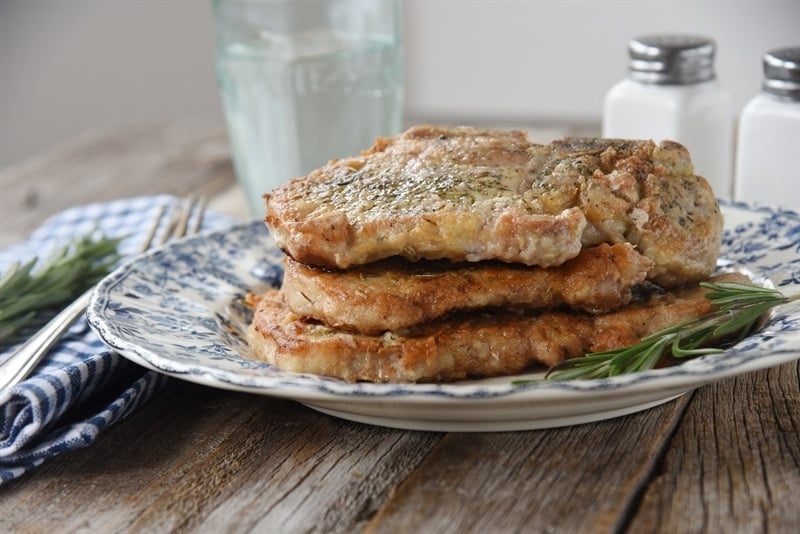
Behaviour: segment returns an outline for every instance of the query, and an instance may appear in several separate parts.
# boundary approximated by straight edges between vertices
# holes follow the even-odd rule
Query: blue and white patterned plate
[[[541,376],[533,374],[445,384],[422,384],[418,385],[349,383],[330,378],[285,372],[252,358],[243,337],[249,314],[239,301],[249,291],[281,283],[281,256],[261,221],[255,221],[223,231],[197,236],[138,257],[111,274],[98,286],[87,313],[91,325],[106,344],[134,362],[169,375],[205,385],[293,399],[326,413],[357,421],[406,429],[464,431],[497,431],[553,427],[595,421],[638,411],[666,402],[690,390],[724,378],[800,359],[800,301],[777,308],[764,328],[723,353],[694,359],[675,367],[600,380],[512,385],[512,379]],[[788,295],[800,293],[800,215],[795,212],[727,203],[723,205],[726,225],[720,268],[745,270],[762,282],[772,284]]]

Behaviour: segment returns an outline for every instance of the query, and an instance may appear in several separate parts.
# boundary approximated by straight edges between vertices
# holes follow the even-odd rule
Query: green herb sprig
[[[108,274],[120,258],[117,248],[121,238],[115,239],[108,238],[95,231],[74,240],[58,249],[39,265],[39,257],[23,263],[15,261],[0,278],[0,343],[10,342],[23,328],[37,324],[53,313],[58,311]]]
[[[746,336],[769,310],[776,306],[800,299],[800,295],[786,297],[779,290],[734,282],[702,282],[700,286],[710,289],[705,295],[716,308],[714,312],[698,319],[669,327],[646,336],[638,343],[624,348],[592,353],[581,357],[568,359],[550,368],[545,376],[545,380],[556,381],[605,378],[653,369],[664,356],[681,359],[722,352],[722,348],[714,345],[724,342],[736,343]],[[513,384],[527,384],[538,380],[517,380]]]

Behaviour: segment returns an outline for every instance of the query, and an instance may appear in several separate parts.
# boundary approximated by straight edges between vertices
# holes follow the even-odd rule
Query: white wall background
[[[738,109],[760,88],[762,53],[770,48],[800,44],[800,0],[551,0],[405,0],[404,5],[407,91],[406,110],[410,119],[517,124],[566,120],[579,123],[599,122],[602,99],[607,88],[625,75],[627,39],[642,33],[678,31],[712,35],[718,42],[717,72],[721,80],[732,89]],[[91,128],[189,116],[222,122],[214,74],[210,0],[0,0],[0,167],[11,164]]]

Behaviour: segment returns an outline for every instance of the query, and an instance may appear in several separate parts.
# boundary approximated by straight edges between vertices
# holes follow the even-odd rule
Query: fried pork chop
[[[296,178],[265,195],[267,214],[265,221],[279,247],[300,263],[330,268],[347,268],[398,255],[410,259],[447,259],[455,262],[493,260],[551,267],[577,256],[581,249],[603,243],[631,243],[653,263],[647,278],[666,287],[699,280],[712,273],[720,247],[723,220],[712,190],[704,178],[695,176],[688,151],[678,143],[580,138],[569,138],[546,145],[531,144],[524,132],[420,126],[393,138],[382,138],[361,155],[333,161],[302,178]]]
[[[597,315],[583,313],[557,312],[538,313],[504,310],[451,315],[443,319],[376,336],[349,333],[301,318],[287,310],[280,291],[274,290],[252,298],[255,314],[248,332],[249,345],[257,357],[288,371],[338,377],[348,381],[401,382],[449,381],[472,377],[484,377],[518,373],[535,364],[554,365],[567,358],[580,356],[590,352],[624,347],[636,343],[644,336],[672,325],[695,319],[712,311],[710,301],[704,297],[706,288],[694,287],[654,295],[645,302],[632,304],[623,310]],[[718,276],[711,281],[732,280],[748,283],[748,279],[742,275],[731,274]]]
[[[637,252],[631,244],[625,243],[614,245],[603,244],[585,249],[576,257],[559,266],[549,269],[497,262],[464,263],[452,266],[448,261],[411,263],[405,260],[391,259],[344,271],[332,271],[309,267],[287,257],[284,261],[283,295],[287,306],[294,314],[318,320],[330,326],[374,334],[389,330],[395,330],[434,319],[454,310],[472,310],[487,307],[553,308],[564,307],[597,313],[611,310],[631,302],[633,287],[643,282],[652,262]]]

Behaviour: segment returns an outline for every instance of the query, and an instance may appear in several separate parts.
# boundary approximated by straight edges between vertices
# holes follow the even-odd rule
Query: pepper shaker
[[[777,205],[800,211],[800,46],[771,50],[763,56],[763,80],[762,91],[748,102],[740,116],[736,163],[735,198],[739,200]]]
[[[709,181],[717,197],[731,198],[733,191],[733,175],[734,121],[732,96],[716,77],[714,69],[715,42],[709,37],[677,34],[643,36],[631,40],[628,47],[629,59],[627,78],[613,86],[606,95],[603,116],[603,137],[667,140],[678,141],[690,151],[696,174],[702,175]]]

